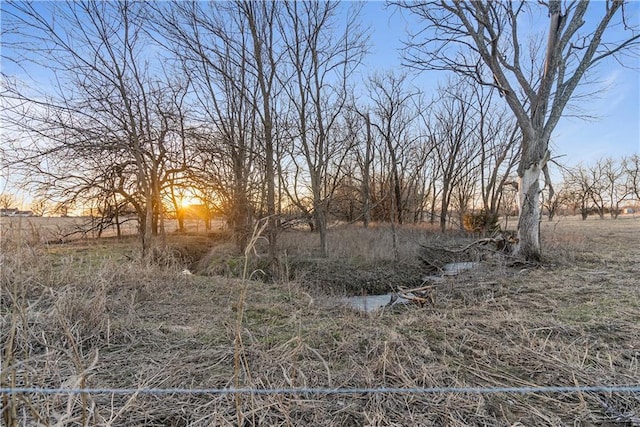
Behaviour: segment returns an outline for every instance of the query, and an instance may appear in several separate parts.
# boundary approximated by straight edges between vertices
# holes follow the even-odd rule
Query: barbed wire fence
[[[248,395],[291,395],[296,394],[319,395],[379,394],[496,394],[500,393],[515,394],[572,393],[640,393],[640,383],[635,385],[607,385],[585,386],[541,386],[519,387],[461,387],[393,388],[389,387],[365,388],[275,388],[268,389],[254,388],[197,388],[193,389],[181,388],[51,388],[29,387],[6,387],[0,388],[0,394],[43,394],[47,395],[62,394],[99,394],[130,395],[134,394],[165,395],[185,394],[194,395],[235,395],[239,394]]]

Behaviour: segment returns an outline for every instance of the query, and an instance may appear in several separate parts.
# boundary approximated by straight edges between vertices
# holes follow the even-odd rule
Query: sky
[[[564,165],[591,164],[603,157],[618,158],[640,152],[640,57],[626,62],[632,68],[624,68],[614,61],[603,62],[597,69],[597,78],[604,83],[596,87],[601,89],[597,97],[590,97],[579,101],[578,105],[584,114],[594,117],[589,120],[568,117],[562,119],[552,135],[552,152]],[[402,70],[401,44],[408,39],[407,33],[411,30],[415,31],[421,24],[406,12],[392,7],[387,7],[383,1],[370,1],[364,3],[362,13],[363,25],[370,27],[371,51],[358,73],[363,81],[373,72],[399,71],[408,71],[413,84],[424,91],[428,98],[435,92],[439,83],[445,81],[448,76],[444,72],[421,72]],[[640,1],[628,4],[632,24],[640,26]],[[541,32],[546,33],[547,17],[540,17]],[[0,170],[0,192],[4,191],[2,176],[5,171]],[[0,64],[5,72],[11,70],[11,64]],[[595,1],[595,6],[602,2]]]
[[[553,156],[561,156],[558,160],[566,165],[592,164],[602,157],[618,158],[640,152],[640,57],[633,60],[627,60],[626,64],[634,68],[624,68],[615,61],[605,61],[596,68],[597,79],[603,83],[594,87],[602,90],[599,94],[577,102],[579,108],[586,114],[595,118],[587,120],[569,117],[562,117],[552,136],[551,147]],[[405,12],[386,7],[383,1],[366,2],[363,11],[363,18],[371,27],[372,53],[368,58],[364,68],[371,70],[398,70],[402,62],[400,50],[403,42],[407,40],[407,30],[415,30],[419,23]],[[436,90],[438,81],[444,81],[446,77],[444,72],[417,72],[412,79],[414,84],[429,94]],[[627,12],[634,24],[640,26],[640,1],[629,3]],[[544,15],[540,23],[544,26],[540,29],[546,33],[548,21]],[[602,1],[597,1],[591,7],[598,7]],[[572,112],[567,109],[567,116]]]

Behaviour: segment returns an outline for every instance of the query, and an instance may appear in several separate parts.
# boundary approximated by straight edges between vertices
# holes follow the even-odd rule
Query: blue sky
[[[599,86],[602,90],[597,97],[591,97],[577,103],[587,115],[598,117],[594,120],[584,120],[573,118],[562,118],[552,137],[552,148],[554,156],[563,156],[560,162],[570,165],[581,163],[590,164],[605,156],[616,158],[640,152],[640,59],[636,58],[626,63],[634,68],[624,68],[614,61],[603,62],[597,69],[597,78],[604,83]],[[391,7],[386,7],[383,1],[373,1],[363,4],[363,24],[371,27],[371,51],[359,73],[362,79],[374,72],[401,71],[401,62],[400,49],[403,41],[407,39],[407,30],[417,30],[421,24],[404,11]],[[444,82],[447,77],[443,72],[411,72],[411,82],[424,91],[428,97],[434,94],[439,82]],[[627,5],[632,24],[640,26],[640,2],[633,2]],[[21,74],[12,64],[2,62],[4,72]],[[33,87],[42,87],[46,78],[36,71],[31,77],[41,81]],[[547,18],[544,16],[539,19],[542,34],[546,33]],[[0,175],[0,193],[3,189],[3,181]],[[596,2],[594,6],[599,7],[603,6],[603,2]]]
[[[586,114],[597,118],[588,120],[568,117],[561,119],[552,136],[552,150],[554,156],[562,156],[561,163],[572,165],[580,163],[591,164],[603,157],[617,158],[640,152],[640,57],[632,60],[627,58],[626,64],[634,68],[624,68],[614,60],[602,62],[595,71],[597,79],[603,83],[596,87],[602,90],[599,94],[577,102],[577,106]],[[398,70],[401,65],[400,49],[403,41],[407,39],[407,29],[416,30],[415,26],[420,24],[405,12],[385,7],[385,2],[367,2],[363,9],[363,18],[371,27],[372,52],[365,65],[365,70]],[[445,81],[446,75],[442,72],[421,72],[414,75],[413,83],[430,94],[435,90],[438,81]],[[640,2],[632,2],[626,6],[632,24],[640,26]],[[591,12],[597,12],[597,7],[604,6],[603,2],[594,2]],[[543,26],[540,30],[545,34],[547,21],[545,16],[540,19]]]
[[[552,137],[552,149],[555,155],[562,155],[564,163],[575,164],[579,162],[591,163],[604,156],[619,157],[640,152],[640,57],[626,62],[634,68],[623,68],[615,60],[604,61],[596,70],[598,79],[603,82],[598,88],[603,90],[596,96],[577,103],[586,115],[595,116],[596,120],[585,120],[574,118],[562,118]],[[370,1],[364,3],[362,14],[363,25],[371,27],[371,51],[359,72],[362,79],[366,79],[373,71],[401,71],[401,57],[400,50],[403,41],[407,39],[407,30],[417,30],[421,23],[406,12],[393,7],[386,7],[384,1]],[[439,82],[444,82],[447,76],[442,72],[422,72],[410,71],[411,81],[429,96],[435,92]],[[640,1],[627,4],[627,12],[633,24],[640,26]],[[7,73],[23,74],[11,64],[3,61],[2,66]],[[37,72],[29,78],[40,80],[36,87],[45,83],[46,78]],[[546,33],[547,16],[542,16],[538,22],[542,25],[541,32]],[[592,13],[600,6],[596,0]]]

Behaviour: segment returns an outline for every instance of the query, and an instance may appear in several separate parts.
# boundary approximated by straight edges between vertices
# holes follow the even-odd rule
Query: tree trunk
[[[448,213],[450,198],[449,181],[445,179],[443,183],[442,195],[440,215],[440,229],[443,234],[446,230]]]
[[[121,229],[119,217],[119,208],[117,198],[115,192],[114,195],[114,210],[115,208],[114,215],[114,219],[116,227],[118,241],[121,237]]]
[[[434,225],[435,224],[436,216],[437,194],[435,181],[434,177],[431,184],[430,183],[431,188],[431,192],[430,209],[429,224]]]
[[[543,73],[535,104],[532,109],[530,127],[520,124],[523,133],[522,150],[522,156],[518,170],[519,180],[519,204],[520,212],[518,224],[518,234],[519,242],[516,249],[516,255],[530,261],[539,262],[541,258],[540,225],[541,206],[540,197],[541,192],[539,180],[548,159],[548,140],[544,135],[545,121],[553,79],[556,70],[559,53],[556,48],[560,34],[561,10],[560,1],[549,1],[550,27]]]
[[[398,168],[398,164],[395,147],[393,145],[389,136],[386,139],[387,146],[390,154],[392,177],[392,190],[393,192],[392,199],[393,204],[390,215],[392,216],[396,215],[399,224],[403,224],[402,192]]]
[[[398,222],[401,226],[403,223],[403,206],[402,193],[399,175],[396,164],[394,167],[394,192],[395,204],[396,204],[395,208]]]
[[[146,188],[146,195],[145,199],[146,203],[145,208],[145,216],[143,226],[141,231],[142,233],[142,240],[143,258],[149,255],[151,249],[153,245],[153,219],[154,215],[153,202],[153,198],[152,193],[150,188]]]
[[[232,208],[233,228],[234,238],[240,252],[243,253],[246,248],[249,238],[250,228],[248,210],[248,202],[242,176],[239,176],[236,170],[236,182],[234,188],[234,199],[232,203]]]
[[[441,210],[439,224],[440,222],[440,229],[443,234],[446,230],[447,223],[448,203],[443,200]]]
[[[265,174],[267,189],[267,205],[268,225],[267,229],[269,245],[268,245],[271,264],[275,266],[277,259],[277,230],[276,213],[274,159],[272,125],[270,111],[266,101],[265,104]]]
[[[371,206],[370,183],[370,173],[372,145],[371,124],[369,112],[365,115],[366,123],[366,131],[367,135],[366,144],[364,164],[362,173],[363,173],[362,191],[363,199],[363,227],[368,228],[371,216]]]
[[[181,233],[186,231],[185,228],[185,212],[184,207],[180,206],[177,211],[178,229]]]
[[[316,226],[319,233],[320,239],[320,243],[321,257],[328,257],[327,225],[325,204],[321,201],[316,202],[314,199],[314,217]]]
[[[269,258],[274,272],[277,259],[277,238],[278,234],[276,212],[274,142],[274,126],[271,103],[273,99],[271,93],[275,64],[271,62],[267,67],[263,62],[263,47],[267,57],[272,62],[273,45],[267,43],[270,39],[265,40],[261,39],[265,35],[260,32],[259,24],[263,24],[267,35],[273,35],[273,22],[266,20],[262,22],[256,22],[256,4],[250,3],[240,3],[242,7],[243,13],[247,18],[253,44],[253,57],[255,61],[256,73],[262,101],[262,119],[265,156],[264,160],[266,188],[266,199],[268,223],[267,230]],[[266,7],[267,3],[261,4]],[[268,14],[266,8],[264,12]]]
[[[521,168],[519,172],[519,192],[518,196],[519,206],[518,236],[519,242],[516,249],[516,255],[528,260],[537,262],[541,260],[540,223],[540,215],[541,211],[540,202],[540,194],[541,192],[539,180],[545,160],[529,162],[523,159],[523,165],[528,165]]]

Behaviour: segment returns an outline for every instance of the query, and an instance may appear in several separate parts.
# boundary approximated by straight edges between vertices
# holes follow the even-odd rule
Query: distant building
[[[15,216],[15,215],[19,210],[16,208],[4,208],[0,209],[0,216],[4,216],[2,217],[9,216]]]
[[[22,211],[16,208],[2,208],[4,209],[0,209],[0,217],[11,217],[15,216],[24,217],[29,217],[33,216],[33,212],[31,211]]]
[[[624,207],[626,208],[622,208],[620,212],[622,214],[634,214],[635,212],[635,210],[633,208],[629,207]]]

